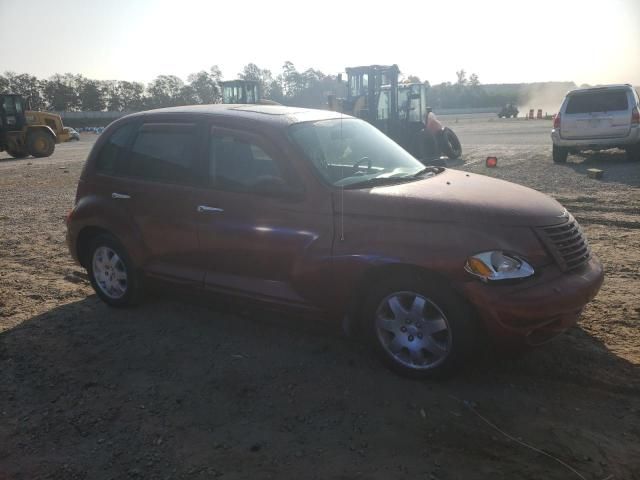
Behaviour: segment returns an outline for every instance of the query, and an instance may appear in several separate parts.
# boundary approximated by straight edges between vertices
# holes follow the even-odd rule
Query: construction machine
[[[421,83],[399,83],[398,79],[400,72],[398,65],[373,65],[347,68],[347,97],[341,100],[334,95],[329,95],[328,104],[330,110],[338,111],[364,119],[375,126],[421,161],[430,162],[443,155],[451,159],[459,158],[462,152],[460,142],[452,130],[442,125],[426,103],[426,86]]]
[[[69,132],[65,130],[60,116],[52,113],[27,110],[25,101],[20,95],[12,94],[0,94],[0,151],[6,150],[13,158],[23,158],[29,155],[36,157],[47,157],[53,155],[55,144],[68,141],[70,137]]]
[[[254,104],[275,105],[279,105],[278,103],[264,98],[262,98],[261,85],[259,81],[247,80],[233,80],[221,82],[223,94],[223,104]]]

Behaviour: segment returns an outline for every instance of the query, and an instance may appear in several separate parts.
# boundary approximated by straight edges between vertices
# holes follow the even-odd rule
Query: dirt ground
[[[95,297],[82,270],[71,261],[64,242],[64,218],[73,203],[77,179],[95,135],[83,134],[80,142],[58,146],[52,158],[15,160],[0,155],[0,479],[244,479],[248,478],[425,479],[640,479],[640,163],[627,162],[620,151],[571,157],[567,165],[554,165],[550,159],[549,121],[501,120],[488,116],[442,118],[461,136],[465,159],[449,166],[515,181],[553,195],[577,217],[606,269],[606,281],[598,297],[587,307],[578,326],[543,347],[514,358],[488,351],[457,377],[445,382],[421,382],[402,379],[383,368],[365,347],[316,322],[227,301],[155,294],[137,308],[114,311]],[[606,170],[602,180],[588,179],[585,171],[592,166]],[[498,168],[486,169],[483,159],[488,155],[498,155]]]

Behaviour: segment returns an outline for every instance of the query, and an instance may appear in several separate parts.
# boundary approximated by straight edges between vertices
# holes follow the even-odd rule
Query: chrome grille
[[[539,228],[537,229],[543,242],[561,269],[565,271],[579,267],[588,261],[591,255],[591,251],[587,241],[577,221],[569,214],[565,222],[560,224]]]

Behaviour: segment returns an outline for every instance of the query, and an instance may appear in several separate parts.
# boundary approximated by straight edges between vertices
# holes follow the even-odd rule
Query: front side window
[[[290,127],[290,137],[300,147],[322,177],[333,185],[356,188],[361,186],[417,180],[419,173],[425,170],[425,166],[377,129],[366,122],[356,119],[334,119],[295,124]]]
[[[189,183],[193,181],[193,172],[192,168],[197,141],[196,126],[192,124],[144,124],[140,128],[132,145],[127,168],[128,175],[143,179],[177,184]]]
[[[257,85],[249,85],[251,84],[247,85],[247,96],[246,103],[253,104],[253,103],[257,103],[258,99],[257,90]]]
[[[14,97],[10,96],[5,96],[3,100],[3,105],[2,105],[6,115],[14,115],[16,114],[16,110],[15,106]]]
[[[276,187],[280,185],[285,185],[285,181],[275,160],[259,146],[253,143],[238,138],[234,136],[220,133],[213,133],[210,140],[209,169],[210,183],[222,189],[240,191],[258,191],[262,187]]]
[[[379,97],[378,102],[378,117],[381,121],[389,118],[389,111],[390,107],[389,98],[390,90],[382,90]]]
[[[349,82],[351,97],[357,97],[362,95],[366,95],[368,91],[368,74],[361,74],[350,76]]]
[[[117,169],[116,167],[118,159],[122,157],[127,148],[133,132],[135,128],[135,124],[129,123],[118,128],[103,145],[96,158],[96,167],[99,172],[106,173],[115,173]]]
[[[223,102],[226,104],[232,104],[239,103],[238,98],[239,96],[237,91],[237,87],[229,85],[223,87]]]

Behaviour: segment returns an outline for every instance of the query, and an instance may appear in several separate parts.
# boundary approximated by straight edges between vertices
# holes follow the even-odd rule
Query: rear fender
[[[147,258],[146,251],[142,235],[138,227],[125,212],[113,206],[109,200],[96,195],[84,196],[76,205],[69,216],[68,225],[68,230],[71,248],[75,250],[73,254],[78,255],[77,239],[83,230],[88,227],[99,228],[105,230],[117,238],[124,247],[135,265],[139,266],[143,265]]]

